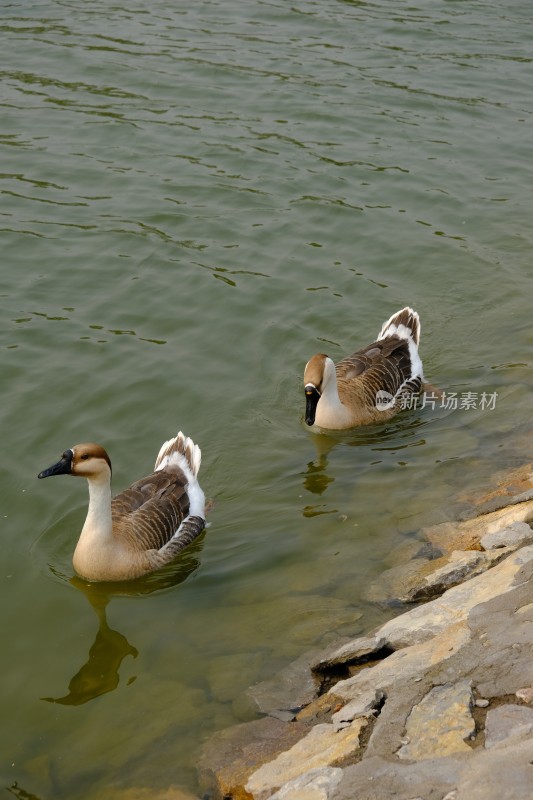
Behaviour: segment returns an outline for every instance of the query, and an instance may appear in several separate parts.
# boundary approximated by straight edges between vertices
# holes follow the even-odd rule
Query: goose
[[[421,327],[418,313],[409,307],[405,307],[391,316],[383,325],[375,342],[345,358],[335,365],[332,359],[323,353],[315,354],[307,363],[304,373],[304,385],[306,400],[305,423],[313,428],[334,429],[346,429],[371,423],[387,421],[401,409],[409,406],[410,398],[419,395],[424,378],[422,364],[418,351]]]
[[[79,444],[65,451],[58,462],[38,474],[39,479],[62,474],[85,477],[89,486],[89,504],[87,516],[73,555],[73,566],[79,576],[90,581],[117,581],[133,579],[158,569],[172,561],[177,554],[197,537],[205,527],[205,499],[197,477],[201,461],[201,449],[181,431],[162,445],[157,457],[153,473],[137,481],[112,499],[111,494],[111,482],[112,470],[110,458],[102,446],[92,443]]]

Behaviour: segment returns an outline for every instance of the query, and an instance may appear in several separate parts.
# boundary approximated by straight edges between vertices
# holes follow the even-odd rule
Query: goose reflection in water
[[[315,451],[315,459],[307,463],[306,470],[301,472],[303,489],[311,494],[320,496],[324,495],[336,478],[335,467],[329,468],[329,456],[336,447],[361,448],[363,454],[350,462],[350,472],[353,468],[354,480],[367,469],[380,464],[383,458],[382,453],[395,453],[426,445],[426,441],[422,434],[426,421],[417,417],[405,416],[385,425],[369,425],[347,432],[333,432],[312,433],[311,438]],[[339,513],[339,509],[322,502],[304,505],[302,512],[303,517],[311,517]],[[431,386],[431,391],[440,392],[436,387]]]
[[[145,595],[175,586],[186,580],[198,567],[200,563],[199,555],[203,545],[203,533],[181,557],[178,564],[136,580],[128,582],[90,584],[76,576],[70,579],[71,584],[86,596],[98,619],[98,629],[87,660],[69,682],[68,693],[62,697],[42,697],[48,702],[74,706],[81,705],[116,689],[120,681],[120,668],[123,661],[127,656],[137,657],[138,651],[123,634],[109,627],[106,615],[107,606],[114,596],[136,596]],[[133,677],[128,680],[129,685],[137,678]]]
[[[35,794],[27,792],[22,787],[21,788],[16,780],[10,787],[6,787],[6,791],[12,795],[20,800],[40,800]]]
[[[315,434],[311,437],[315,446],[316,456],[315,460],[308,462],[306,471],[301,473],[303,476],[303,486],[306,491],[316,495],[322,495],[327,489],[330,484],[334,482],[335,478],[326,472],[328,465],[328,453],[335,447],[339,440],[337,437],[326,434],[320,435]],[[304,511],[304,516],[308,515]]]

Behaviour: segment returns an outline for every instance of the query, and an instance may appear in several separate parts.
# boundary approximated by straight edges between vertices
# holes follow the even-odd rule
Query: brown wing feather
[[[410,379],[412,365],[407,341],[396,336],[391,336],[373,343],[343,359],[336,366],[336,371],[339,384],[339,388],[346,382],[359,378],[364,385],[369,397],[375,398],[377,390],[385,390],[394,396],[402,384]]]
[[[179,468],[167,469],[153,473],[135,483],[112,500],[113,529],[116,535],[127,538],[130,544],[140,550],[159,549],[170,540],[189,511],[189,499],[185,488],[187,481],[183,472]]]

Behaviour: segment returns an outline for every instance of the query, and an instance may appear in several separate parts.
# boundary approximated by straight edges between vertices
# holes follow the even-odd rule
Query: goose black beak
[[[306,403],[305,420],[306,424],[310,426],[314,424],[315,420],[317,406],[321,395],[317,388],[311,384],[305,386]]]
[[[38,474],[39,479],[62,474],[70,474],[72,465],[73,452],[72,450],[68,450],[63,453],[61,460]]]

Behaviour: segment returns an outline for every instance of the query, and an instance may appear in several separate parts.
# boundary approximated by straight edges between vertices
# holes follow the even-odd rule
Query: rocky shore
[[[273,681],[249,690],[264,717],[217,733],[205,746],[199,760],[199,776],[204,798],[219,800],[422,800],[521,800],[533,797],[533,532],[533,485],[529,468],[515,481],[515,494],[500,490],[482,500],[471,518],[437,525],[422,531],[407,565],[388,571],[369,591],[376,601],[406,603],[409,609],[365,637],[345,641],[323,653],[302,657]]]

